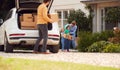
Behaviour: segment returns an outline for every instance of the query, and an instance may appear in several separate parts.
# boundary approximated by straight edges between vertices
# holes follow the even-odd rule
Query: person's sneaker
[[[67,52],[67,50],[65,50],[62,52]]]
[[[67,52],[70,52],[68,49]]]

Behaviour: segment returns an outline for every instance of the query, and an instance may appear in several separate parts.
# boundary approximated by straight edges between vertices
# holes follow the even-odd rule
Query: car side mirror
[[[0,19],[0,25],[4,24],[3,23],[3,19]]]

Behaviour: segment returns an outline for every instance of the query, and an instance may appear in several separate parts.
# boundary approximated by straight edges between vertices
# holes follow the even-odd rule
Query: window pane
[[[63,19],[67,19],[68,15],[68,11],[63,11]]]
[[[61,20],[59,20],[58,23],[59,28],[63,27],[61,25]]]
[[[63,25],[64,27],[67,23],[68,25],[67,19],[64,19],[63,21]]]
[[[61,11],[56,12],[58,13],[58,16],[61,20]]]

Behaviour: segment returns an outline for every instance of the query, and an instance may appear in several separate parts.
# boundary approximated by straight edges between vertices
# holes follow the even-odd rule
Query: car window
[[[14,11],[10,10],[7,15],[5,19],[6,20],[10,18],[11,18],[12,14],[12,12]]]

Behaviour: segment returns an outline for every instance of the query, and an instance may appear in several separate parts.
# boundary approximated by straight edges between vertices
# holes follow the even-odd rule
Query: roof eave
[[[120,2],[119,0],[111,0],[107,1],[81,1],[82,3],[87,4],[95,4],[99,3],[112,2],[119,1]]]

